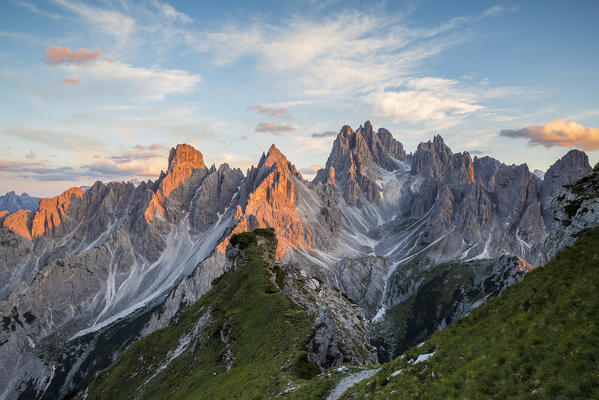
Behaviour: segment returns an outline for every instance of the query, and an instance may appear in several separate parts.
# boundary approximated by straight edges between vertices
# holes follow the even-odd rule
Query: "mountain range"
[[[572,149],[547,170],[542,180],[525,165],[507,165],[490,157],[472,158],[469,153],[453,153],[440,136],[420,144],[412,154],[385,129],[375,131],[368,120],[356,130],[344,125],[337,136],[325,166],[310,183],[274,145],[246,174],[227,165],[206,167],[201,152],[183,143],[170,150],[167,168],[156,181],[96,183],[84,192],[74,187],[55,197],[40,200],[38,208],[0,212],[0,366],[9,373],[0,376],[0,399],[33,398],[59,398],[116,361],[133,342],[174,324],[208,294],[219,278],[235,270],[235,258],[230,254],[240,233],[271,227],[277,233],[272,252],[277,266],[291,275],[313,279],[317,288],[336,288],[356,305],[380,362],[390,360],[457,320],[519,280],[529,271],[548,262],[561,248],[572,243],[580,231],[599,224],[599,205],[596,191],[588,191],[584,180],[596,175],[583,152]],[[343,358],[319,364],[315,346],[306,349],[308,362],[323,368],[343,363]],[[313,335],[336,318],[316,318]],[[361,364],[373,362],[369,357],[349,357],[346,363]],[[331,310],[330,303],[315,308]],[[295,305],[303,300],[291,297]]]
[[[21,209],[31,210],[35,210],[39,207],[40,198],[30,196],[28,193],[22,193],[21,195],[17,195],[14,191],[10,191],[4,195],[0,196],[0,212],[7,211],[13,213]]]

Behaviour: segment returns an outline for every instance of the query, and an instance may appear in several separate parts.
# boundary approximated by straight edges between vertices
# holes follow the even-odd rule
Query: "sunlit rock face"
[[[313,245],[312,231],[306,222],[299,217],[296,210],[296,195],[295,182],[302,179],[301,175],[297,170],[273,144],[267,154],[263,155],[257,167],[251,169],[240,190],[240,198],[234,217],[237,222],[231,233],[251,231],[257,228],[273,228],[277,233],[278,243],[276,253],[277,258],[282,258],[290,248],[302,248],[311,249]],[[223,253],[228,243],[228,238],[219,245],[218,250]]]
[[[72,200],[75,197],[81,198],[84,192],[79,188],[73,187],[58,196],[50,198],[44,198],[40,200],[39,205],[36,211],[24,210],[19,210],[11,214],[6,214],[4,218],[0,217],[1,225],[19,234],[28,239],[35,238],[45,233],[50,232],[63,223]]]
[[[158,187],[153,196],[144,214],[146,221],[151,223],[156,213],[164,215],[166,198],[177,188],[192,176],[193,172],[197,169],[205,169],[202,153],[191,146],[186,144],[179,144],[176,148],[172,148],[170,152],[167,172],[159,178]]]

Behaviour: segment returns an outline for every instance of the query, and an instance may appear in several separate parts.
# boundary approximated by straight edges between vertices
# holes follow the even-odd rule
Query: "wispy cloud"
[[[311,134],[311,137],[316,138],[321,138],[336,137],[338,132],[330,130],[328,131],[321,132],[319,133],[315,133]]]
[[[368,91],[396,84],[398,79],[424,59],[435,54],[459,40],[449,34],[480,19],[493,16],[498,12],[489,10],[480,16],[454,18],[433,28],[415,28],[407,26],[398,15],[380,16],[354,11],[341,12],[334,17],[321,19],[293,17],[280,27],[260,21],[250,25],[225,25],[219,32],[187,33],[187,43],[199,51],[215,53],[214,61],[218,66],[231,63],[243,56],[253,56],[261,68],[281,74],[293,73],[294,81],[301,85],[305,93],[330,93]]]
[[[517,130],[501,130],[500,135],[505,137],[514,138],[523,138],[528,139],[530,145],[542,145],[546,147],[552,147],[556,146],[567,147],[574,147],[589,151],[599,150],[599,128],[590,127],[586,127],[574,121],[555,120],[543,125],[538,125],[530,126]]]
[[[259,123],[256,127],[254,131],[256,132],[269,133],[275,135],[279,135],[285,132],[290,132],[295,130],[294,126],[286,124],[278,124],[274,122],[266,122],[264,123]]]
[[[97,60],[100,57],[101,51],[99,50],[90,51],[84,48],[72,52],[69,47],[51,46],[44,51],[43,60],[48,64],[56,66],[62,64],[68,64],[66,63],[81,65],[85,65]]]
[[[54,19],[59,19],[64,17],[61,15],[45,11],[40,9],[32,3],[24,1],[13,1],[13,3],[28,10],[33,13],[44,16]]]
[[[140,162],[136,160],[130,160],[127,162],[121,162],[105,159],[93,163],[81,166],[87,171],[89,175],[108,178],[128,178],[135,177],[150,178],[157,177],[160,173],[162,164],[149,164],[145,162]]]
[[[302,168],[298,171],[301,171],[299,172],[305,175],[315,175],[320,169],[325,168],[321,165],[310,165],[312,166]]]
[[[281,107],[272,107],[261,105],[252,105],[248,107],[247,106],[246,111],[254,111],[259,114],[266,115],[273,117],[278,117],[285,116],[290,117],[287,108]]]
[[[112,37],[118,46],[122,46],[126,45],[130,37],[135,31],[136,26],[134,18],[128,16],[118,11],[111,9],[91,6],[79,1],[65,0],[53,0],[58,4],[82,18],[87,24],[101,33],[106,36]]]
[[[86,81],[90,96],[108,95],[122,99],[124,97],[140,100],[162,100],[168,95],[186,93],[192,91],[196,85],[201,82],[201,77],[183,70],[171,69],[165,70],[156,66],[149,68],[137,67],[117,61],[100,59],[96,63],[83,65],[79,64],[66,64],[61,67],[68,73],[79,76]]]
[[[59,133],[55,131],[43,128],[32,126],[14,126],[6,130],[7,134],[12,136],[53,147],[62,150],[75,150],[73,151],[88,150],[91,148],[100,148],[103,146],[96,139],[90,138],[83,135],[79,135],[72,133]]]
[[[53,0],[58,4],[81,19],[90,29],[100,34],[101,38],[111,39],[117,49],[121,51],[128,51],[136,48],[143,44],[151,47],[156,51],[161,52],[164,47],[172,47],[174,43],[180,43],[185,36],[186,26],[193,23],[193,19],[184,13],[179,11],[169,4],[158,0],[154,0],[147,2],[133,2],[129,1],[115,2],[100,2],[96,5],[91,5],[87,2],[76,0]]]

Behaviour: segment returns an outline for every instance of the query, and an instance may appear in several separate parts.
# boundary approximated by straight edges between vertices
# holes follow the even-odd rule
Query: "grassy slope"
[[[79,396],[88,389],[87,400],[132,398],[147,399],[258,399],[274,397],[283,391],[290,382],[303,388],[290,393],[286,398],[320,398],[341,376],[337,373],[316,375],[315,367],[305,361],[305,344],[313,333],[313,318],[290,301],[266,276],[276,246],[258,246],[250,240],[243,239],[239,245],[245,246],[246,264],[237,270],[225,274],[215,282],[214,288],[180,316],[177,322],[136,342],[113,364],[94,378],[82,383]],[[212,320],[206,329],[202,329],[194,349],[192,345],[148,383],[144,384],[158,369],[169,353],[179,345],[179,339],[190,331],[210,306]],[[228,372],[222,357],[226,346],[221,340],[221,329],[225,323],[231,327],[230,341],[236,361]],[[266,231],[258,235],[258,241],[272,240]]]
[[[582,234],[575,244],[563,249],[546,266],[528,273],[523,281],[510,287],[500,296],[491,300],[448,328],[435,334],[421,347],[414,347],[399,358],[383,366],[379,373],[346,392],[343,399],[462,399],[497,398],[580,399],[599,398],[599,226]],[[409,363],[419,355],[436,351],[427,362]],[[402,373],[394,377],[390,374],[401,369]]]

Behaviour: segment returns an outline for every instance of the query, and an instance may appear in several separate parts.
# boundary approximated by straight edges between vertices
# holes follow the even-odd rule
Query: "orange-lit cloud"
[[[599,128],[587,127],[573,121],[568,122],[560,119],[552,121],[542,126],[538,125],[530,126],[517,130],[501,130],[500,135],[512,138],[527,138],[530,145],[542,145],[546,147],[560,146],[565,147],[576,147],[588,151],[599,150]]]
[[[78,86],[80,85],[80,81],[79,80],[75,78],[68,77],[62,80],[62,82],[66,84],[76,85]]]
[[[255,127],[255,132],[259,132],[270,133],[274,135],[279,135],[284,132],[295,131],[295,126],[285,124],[285,125],[276,124],[275,122],[267,122],[265,123],[260,123]]]
[[[88,64],[98,59],[102,51],[98,50],[90,51],[84,48],[72,52],[69,47],[51,46],[44,51],[43,58],[46,63],[55,66],[68,63],[82,65]]]

